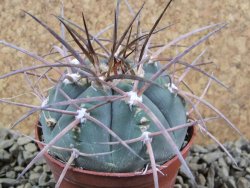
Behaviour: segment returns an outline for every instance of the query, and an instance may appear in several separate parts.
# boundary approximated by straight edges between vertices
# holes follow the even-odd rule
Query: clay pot
[[[143,176],[140,172],[124,173],[111,173],[90,171],[77,168],[70,167],[67,172],[65,176],[61,185],[61,188],[154,188],[154,184],[153,179],[152,170],[148,170]],[[175,183],[176,178],[178,171],[180,167],[180,162],[176,156],[164,164],[159,168],[165,175],[158,174],[159,181],[160,188],[171,188]],[[64,164],[46,153],[44,156],[46,161],[52,172],[56,181],[58,180],[62,171],[64,167]],[[181,152],[184,158],[186,157],[191,146],[192,145],[195,133],[195,128],[190,126],[189,130],[190,139],[187,145],[183,148]],[[37,127],[36,132],[36,138],[38,139],[41,134],[41,129]],[[43,144],[37,144],[41,150],[43,148]]]

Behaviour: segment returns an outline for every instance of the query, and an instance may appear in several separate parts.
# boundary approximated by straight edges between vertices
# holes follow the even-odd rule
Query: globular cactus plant
[[[151,36],[167,28],[167,27],[156,30],[156,27],[172,1],[168,3],[149,32],[144,33],[140,32],[140,25],[139,18],[143,5],[136,14],[132,11],[133,19],[118,38],[118,22],[120,1],[118,0],[115,12],[114,24],[100,32],[97,37],[89,33],[85,19],[82,14],[84,28],[61,16],[57,16],[62,26],[62,36],[58,34],[37,18],[26,12],[29,15],[46,29],[61,43],[62,47],[54,46],[55,52],[61,54],[62,58],[53,63],[38,55],[4,41],[0,41],[0,43],[22,52],[42,63],[42,65],[31,66],[0,76],[1,79],[20,73],[31,76],[38,77],[36,84],[42,79],[46,79],[55,85],[49,90],[47,99],[38,92],[39,88],[31,87],[40,98],[42,102],[41,106],[37,106],[0,99],[1,102],[27,107],[32,109],[16,122],[13,127],[37,111],[41,111],[39,121],[42,128],[42,134],[45,145],[41,152],[34,158],[20,175],[19,178],[47,151],[67,164],[63,173],[57,184],[59,186],[63,176],[70,164],[74,163],[74,166],[96,171],[115,172],[135,172],[151,166],[153,171],[155,187],[159,187],[156,163],[161,165],[176,154],[192,178],[192,174],[180,152],[187,134],[187,127],[196,125],[222,147],[228,155],[232,158],[224,147],[206,128],[205,123],[218,117],[203,118],[197,107],[200,102],[213,110],[231,126],[239,132],[235,126],[215,107],[202,98],[209,87],[212,80],[225,87],[217,78],[201,69],[202,63],[196,66],[197,61],[203,55],[204,51],[190,64],[180,60],[193,49],[226,26],[224,23],[214,24],[200,28],[180,36],[167,44],[153,46],[150,42]],[[186,92],[178,86],[182,83],[186,88],[190,89],[183,79],[190,70],[195,70],[209,77],[209,81],[201,97],[196,96],[191,92]],[[164,50],[193,35],[209,29],[211,31],[196,41],[174,57],[170,58],[160,56]],[[113,40],[99,38],[100,34],[113,26]],[[77,47],[66,41],[64,34],[66,28]],[[61,76],[58,80],[50,78],[48,74],[52,69]],[[187,116],[193,111],[197,119],[190,122]],[[41,75],[33,70],[46,69]],[[132,33],[132,26],[136,26],[136,32]],[[183,71],[181,75],[175,74],[179,70]],[[184,66],[177,70],[176,65]],[[187,103],[192,108],[187,110]],[[174,71],[169,70],[174,66]]]
[[[157,132],[159,129],[147,114],[147,113],[133,103],[138,100],[152,110],[164,127],[166,129],[172,128],[178,125],[186,124],[187,120],[184,100],[170,89],[171,84],[168,77],[164,77],[156,80],[157,85],[153,85],[149,88],[139,97],[133,89],[133,85],[134,81],[122,80],[116,86],[128,95],[128,97],[124,97],[113,102],[108,103],[89,111],[92,107],[99,104],[99,101],[93,101],[80,104],[80,111],[82,110],[90,116],[101,122],[123,140],[128,140],[140,137],[146,132]],[[81,152],[90,154],[110,152],[112,154],[92,157],[79,156],[75,161],[76,166],[96,171],[115,172],[131,172],[143,169],[150,161],[147,151],[146,145],[140,140],[128,146],[135,152],[130,152],[127,148],[122,145],[109,145],[104,143],[116,141],[115,137],[110,136],[110,133],[90,120],[83,120],[80,124],[62,137],[60,142],[54,145],[69,148],[75,148]],[[65,94],[72,99],[84,99],[94,97],[99,97],[116,96],[120,94],[108,86],[91,83],[87,78],[81,78],[80,73],[76,81],[68,81],[73,78],[66,78],[59,87],[52,89],[49,93],[47,105],[64,101],[69,101]],[[75,119],[75,116],[53,112],[42,112],[40,122],[42,126],[45,143],[48,143]],[[171,145],[165,142],[164,136],[160,135],[153,138],[152,143],[155,159],[158,165],[164,163],[174,155]],[[180,150],[187,132],[187,128],[183,128],[172,132],[171,136]],[[159,70],[160,66],[157,62],[143,66],[144,78],[151,78],[153,74]],[[70,152],[63,152],[55,150],[53,154],[62,160],[67,162],[70,157]],[[58,106],[58,109],[70,111],[76,111],[75,106],[69,105]],[[102,67],[108,66],[106,61],[101,61]],[[55,92],[58,88],[64,93]],[[103,76],[107,72],[101,72]],[[79,73],[73,73],[69,77],[74,75]],[[139,89],[142,83],[139,83]]]

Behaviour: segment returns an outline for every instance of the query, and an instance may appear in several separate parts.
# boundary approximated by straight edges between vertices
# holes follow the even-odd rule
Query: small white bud
[[[67,78],[65,78],[63,82],[63,83],[68,84],[76,83],[81,77],[78,73],[76,73],[68,74],[70,73],[66,74],[66,77],[69,77]]]
[[[140,121],[141,124],[145,124],[146,123],[150,121],[145,117],[142,117]]]
[[[81,63],[76,59],[74,59],[70,61],[70,64],[79,65]]]
[[[171,83],[168,83],[167,86],[170,92],[173,93],[177,93],[178,91],[178,90],[177,86],[173,83],[169,84]]]
[[[138,76],[140,77],[144,77],[144,70],[141,68],[137,73]]]
[[[53,118],[46,118],[46,123],[48,127],[54,127],[56,124],[57,122],[58,121]]]
[[[105,77],[103,76],[99,76],[98,78],[103,81],[105,80]]]

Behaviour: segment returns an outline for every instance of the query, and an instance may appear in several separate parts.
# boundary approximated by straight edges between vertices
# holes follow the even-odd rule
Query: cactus
[[[48,92],[47,99],[29,82],[33,91],[42,101],[41,106],[37,106],[15,102],[5,99],[0,99],[0,102],[31,108],[32,109],[12,125],[15,126],[37,111],[41,111],[39,120],[42,128],[42,135],[45,146],[23,171],[19,176],[20,178],[47,151],[55,157],[66,163],[65,168],[56,186],[58,188],[68,168],[71,165],[85,169],[104,172],[136,172],[151,166],[153,173],[155,187],[159,188],[156,163],[160,165],[167,161],[176,154],[189,176],[194,179],[192,174],[180,152],[187,134],[187,128],[196,125],[211,138],[234,160],[230,154],[224,147],[206,128],[205,122],[219,118],[217,117],[203,118],[197,107],[201,103],[211,109],[237,131],[239,131],[221,112],[208,102],[202,99],[209,87],[212,80],[225,87],[217,78],[201,69],[202,63],[196,66],[196,62],[203,55],[205,50],[191,63],[181,61],[182,57],[226,26],[224,23],[214,24],[200,28],[180,36],[167,44],[156,46],[150,44],[151,36],[168,27],[156,30],[156,27],[172,1],[170,0],[150,30],[146,34],[140,33],[139,15],[142,9],[143,5],[135,15],[132,10],[133,18],[122,34],[118,38],[118,18],[120,1],[118,0],[115,15],[112,40],[106,39],[99,40],[96,36],[91,35],[88,30],[84,15],[83,20],[84,29],[75,23],[60,16],[57,17],[62,26],[62,37],[44,23],[30,13],[25,12],[52,34],[63,45],[54,47],[55,51],[64,57],[52,63],[43,57],[10,43],[0,40],[0,44],[13,48],[30,56],[43,64],[20,69],[0,76],[0,80],[21,73],[38,78],[35,83],[39,83],[41,79],[46,79],[55,84]],[[181,83],[190,90],[188,86],[183,80],[185,76],[191,69],[197,71],[208,77],[209,81],[201,97],[197,96],[191,92],[186,92],[180,87]],[[163,51],[188,37],[206,30],[212,30],[172,58],[159,56]],[[48,77],[48,73],[52,70],[57,71],[61,77],[56,80]],[[77,48],[65,40],[64,33],[66,28]],[[198,120],[189,121],[188,116],[192,111]],[[178,69],[183,71],[180,77],[176,74],[178,65],[184,66]],[[32,72],[41,69],[48,69],[40,74]],[[137,32],[132,33],[133,24],[137,26]],[[170,68],[174,66],[175,71],[171,73]],[[155,52],[149,47],[158,48]],[[192,109],[187,109],[187,103]],[[161,64],[162,60],[166,64]],[[86,35],[85,39],[82,34]]]
[[[56,146],[71,148],[75,148],[83,153],[94,153],[112,152],[108,155],[92,157],[87,157],[79,156],[75,161],[76,166],[91,170],[109,172],[133,172],[141,169],[150,163],[146,146],[140,141],[131,144],[130,147],[140,156],[145,160],[140,159],[120,144],[115,146],[102,144],[102,143],[116,141],[107,131],[87,120],[78,125],[77,128],[70,131],[61,138],[61,141],[56,143]],[[153,132],[160,131],[157,127],[143,110],[125,100],[121,99],[107,104],[106,104],[90,112],[90,115],[100,121],[115,132],[121,139],[126,140],[140,137],[144,131]],[[142,96],[142,103],[148,106],[156,115],[166,129],[183,124],[187,122],[184,100],[176,94],[170,92],[168,86],[170,83],[168,78],[160,78],[155,82],[159,85],[152,85]],[[102,86],[97,84],[93,85],[86,81],[84,84],[79,82],[63,83],[60,87],[71,99],[103,96],[118,95],[115,91],[107,87],[103,88]],[[76,117],[52,112],[45,112],[41,114],[40,122],[42,126],[45,143],[49,143],[55,136],[71,122]],[[152,141],[152,146],[157,164],[161,164],[171,158],[174,154],[170,145],[164,142],[164,136],[158,135]],[[186,135],[187,127],[170,133],[172,138],[180,149]],[[54,88],[49,92],[47,105],[67,100],[59,93],[55,92],[57,88]],[[144,66],[144,73],[146,78],[150,78],[154,72],[161,67],[159,63],[153,63]],[[133,81],[123,80],[119,82],[118,87],[126,93],[132,91]],[[51,150],[52,154],[64,161],[68,161],[70,156],[70,152],[66,152]],[[95,101],[88,103],[81,103],[82,108],[88,109],[99,103]],[[75,111],[74,107],[66,105],[59,108],[70,111]],[[104,66],[108,66],[103,60]],[[51,121],[55,123],[52,126]]]

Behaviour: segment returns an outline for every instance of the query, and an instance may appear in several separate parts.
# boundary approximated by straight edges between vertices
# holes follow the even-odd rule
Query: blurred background
[[[154,42],[160,44],[164,42],[168,42],[180,35],[200,27],[214,23],[227,22],[228,26],[199,47],[186,56],[183,60],[190,62],[205,49],[208,49],[201,59],[202,62],[214,62],[210,67],[203,68],[210,73],[213,72],[215,76],[228,86],[229,90],[224,89],[214,82],[205,98],[222,112],[238,127],[245,137],[250,138],[250,62],[250,0],[244,0],[212,1],[188,0],[175,0],[170,7],[159,24],[159,28],[171,24],[175,24],[154,38]],[[60,15],[61,1],[57,0],[0,0],[0,40],[4,40],[15,44],[40,55],[44,55],[50,51],[52,46],[58,43],[47,31],[22,11],[25,10],[31,13],[45,22],[56,31],[60,33],[60,25],[58,21],[53,15]],[[81,25],[82,23],[81,12],[84,12],[90,32],[94,34],[109,25],[113,22],[116,1],[110,0],[64,0],[64,11],[65,17],[72,20]],[[30,94],[31,90],[25,81],[23,76],[18,75],[4,80],[0,80],[0,98],[12,98],[16,101],[21,101],[26,103],[41,104],[34,96]],[[12,70],[36,63],[30,58],[12,49],[0,45],[0,76]],[[163,0],[147,0],[141,15],[141,26],[144,31],[148,31],[155,21],[163,9],[167,1]],[[208,124],[208,129],[221,141],[235,140],[240,137],[233,129],[229,128],[223,119],[215,122]],[[1,112],[1,116],[0,127],[7,127],[23,114],[27,109],[0,104]],[[205,87],[208,79],[198,73],[194,73],[187,76],[186,80],[197,95],[200,95]],[[129,22],[132,18],[128,8],[123,0],[121,0],[121,9],[119,19],[119,31],[126,27]],[[21,124],[16,128],[24,133],[29,134],[33,132],[38,116],[38,114]],[[196,36],[179,43],[180,46],[176,46],[166,51],[164,55],[172,57],[196,40]],[[201,134],[197,134],[196,142],[202,144],[213,143],[209,138]],[[140,7],[143,1],[136,1],[128,0],[133,10],[137,11]],[[205,115],[209,115],[214,114],[202,105],[199,110]],[[109,32],[105,36],[112,38],[112,32]]]

